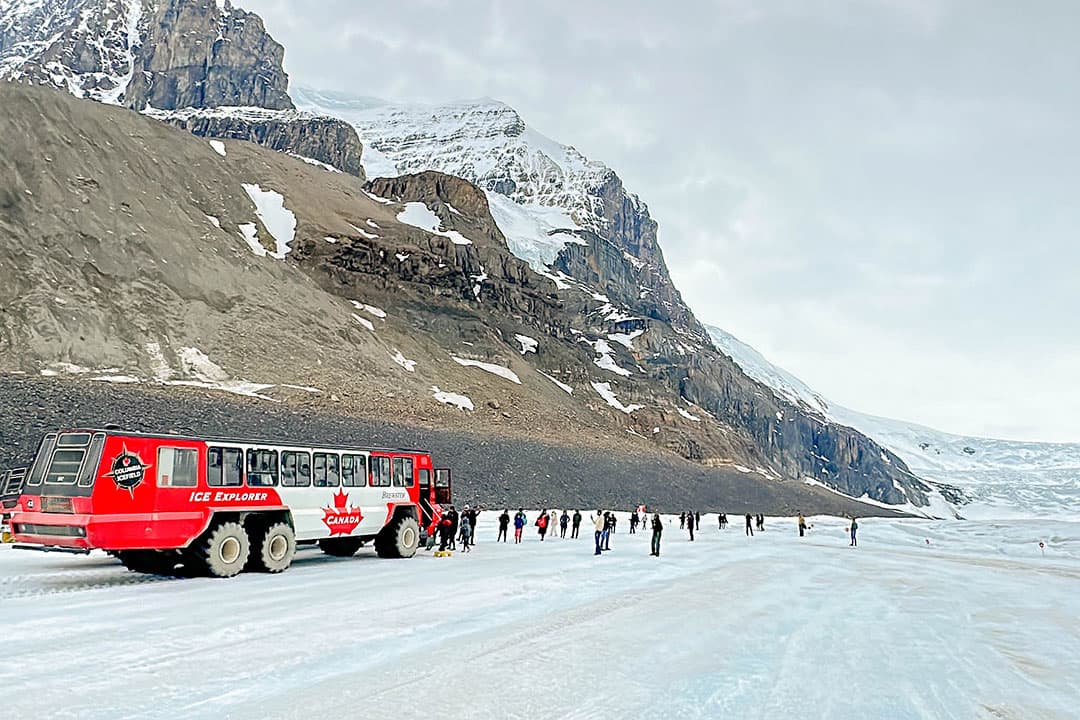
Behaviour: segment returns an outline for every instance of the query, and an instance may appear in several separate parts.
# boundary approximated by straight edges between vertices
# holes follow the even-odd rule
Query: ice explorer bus
[[[246,569],[275,573],[290,567],[297,545],[316,544],[329,555],[348,556],[370,541],[380,557],[413,557],[426,529],[436,523],[452,494],[450,470],[434,468],[429,454],[421,451],[285,443],[141,433],[104,429],[75,429],[49,433],[42,439],[9,522],[16,547],[74,552],[105,549],[133,571],[168,574],[180,567],[187,573],[231,577]]]

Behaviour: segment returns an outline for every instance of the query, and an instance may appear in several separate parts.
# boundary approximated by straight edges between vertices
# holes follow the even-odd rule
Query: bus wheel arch
[[[379,557],[386,558],[409,558],[415,555],[420,543],[420,529],[417,519],[417,514],[415,505],[396,508],[393,518],[375,538],[375,548]]]

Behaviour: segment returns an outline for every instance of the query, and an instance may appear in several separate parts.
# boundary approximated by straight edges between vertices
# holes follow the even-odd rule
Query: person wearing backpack
[[[461,516],[460,525],[460,536],[462,544],[462,552],[471,552],[471,547],[472,534],[473,530],[471,520],[472,514],[467,512]]]
[[[519,508],[514,518],[515,536],[515,544],[521,544],[523,529],[526,523],[526,516],[522,508]]]

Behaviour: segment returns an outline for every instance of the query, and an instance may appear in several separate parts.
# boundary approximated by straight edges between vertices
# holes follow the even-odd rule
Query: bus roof
[[[316,443],[292,440],[274,440],[215,436],[211,435],[201,436],[172,433],[157,433],[127,430],[117,427],[95,428],[87,427],[57,429],[49,432],[64,433],[78,432],[87,433],[103,433],[107,435],[123,437],[133,437],[168,440],[177,440],[212,443],[216,442],[253,445],[321,448],[360,452],[378,452],[429,455],[429,451],[409,448],[394,448],[370,446],[359,446],[348,444]]]

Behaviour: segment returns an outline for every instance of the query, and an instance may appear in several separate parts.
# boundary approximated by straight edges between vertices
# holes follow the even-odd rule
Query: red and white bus
[[[118,557],[127,568],[140,572],[173,573],[179,565],[188,573],[230,578],[246,568],[279,573],[291,565],[297,544],[318,544],[325,553],[338,556],[352,556],[365,542],[372,542],[380,557],[413,557],[425,531],[441,517],[441,506],[451,501],[450,470],[434,468],[429,454],[421,451],[296,444],[138,433],[106,429],[78,429],[52,432],[43,438],[9,522],[18,547],[75,552],[103,549]]]

